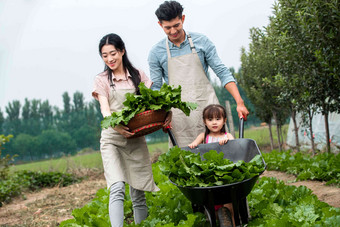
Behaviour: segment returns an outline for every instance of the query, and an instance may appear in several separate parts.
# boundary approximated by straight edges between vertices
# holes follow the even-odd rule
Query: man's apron
[[[101,134],[100,147],[104,169],[104,173],[107,183],[108,188],[114,183],[121,181],[128,183],[131,186],[136,189],[146,191],[158,191],[159,189],[154,183],[150,159],[148,149],[146,144],[145,137],[141,137],[130,139],[125,138],[111,127],[107,129],[103,129]],[[111,86],[109,102],[111,113],[119,111],[124,107],[122,103],[126,100],[125,93],[135,93],[135,89],[125,89],[119,90]]]
[[[193,102],[198,104],[198,108],[191,112],[188,118],[180,109],[173,109],[172,126],[172,131],[177,141],[179,147],[183,147],[187,146],[194,141],[199,134],[205,131],[202,114],[205,107],[210,104],[219,104],[216,94],[206,75],[201,62],[195,48],[190,35],[187,32],[187,36],[193,53],[175,57],[171,57],[168,41],[166,38],[166,44],[168,59],[168,76],[169,84],[176,86],[181,85],[182,89],[181,97],[182,101],[189,102]]]

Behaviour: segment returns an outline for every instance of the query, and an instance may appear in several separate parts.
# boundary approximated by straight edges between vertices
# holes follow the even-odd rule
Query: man
[[[186,16],[182,14],[183,8],[177,1],[166,1],[158,7],[155,13],[159,21],[158,22],[168,37],[154,45],[149,54],[148,60],[150,69],[150,76],[153,83],[152,89],[159,90],[162,85],[163,80],[167,83],[176,87],[181,84],[182,90],[182,101],[193,102],[198,103],[198,108],[194,111],[192,111],[189,117],[185,116],[182,112],[177,109],[173,110],[172,125],[173,131],[179,147],[187,146],[204,130],[204,126],[202,118],[202,112],[205,107],[210,104],[218,104],[218,100],[211,84],[207,76],[209,66],[220,79],[223,86],[229,91],[236,101],[238,115],[246,120],[249,113],[240,95],[233,76],[225,65],[221,61],[217,54],[214,44],[205,35],[185,31],[182,27]]]

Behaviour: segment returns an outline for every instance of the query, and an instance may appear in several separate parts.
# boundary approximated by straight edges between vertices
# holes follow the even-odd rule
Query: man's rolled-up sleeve
[[[207,37],[205,45],[206,49],[205,53],[205,57],[208,64],[220,80],[223,87],[230,82],[235,82],[234,76],[232,74],[228,68],[222,62],[217,53],[217,51],[215,46]]]
[[[153,84],[151,88],[153,90],[159,90],[161,87],[163,83],[163,79],[162,81],[163,75],[164,73],[156,53],[152,50],[151,50],[148,57],[148,61],[150,73],[150,79],[152,80]]]

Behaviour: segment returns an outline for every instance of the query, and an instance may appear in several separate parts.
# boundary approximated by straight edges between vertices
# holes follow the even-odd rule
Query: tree
[[[42,128],[40,120],[40,115],[39,108],[41,101],[36,99],[32,99],[34,100],[31,100],[31,105],[30,122],[30,130],[28,134],[36,136],[40,134],[42,132]]]
[[[29,157],[30,161],[33,161],[37,155],[37,138],[31,135],[21,133],[13,139],[13,145],[12,147],[15,153],[19,155],[19,159],[24,160],[27,158],[25,157]]]
[[[95,145],[99,142],[99,138],[97,136],[97,129],[86,124],[84,125],[78,129],[75,130],[74,134],[74,138],[78,147],[79,148],[92,147],[96,147]]]
[[[16,135],[20,132],[21,123],[20,120],[20,111],[21,105],[19,101],[18,100],[14,100],[14,101],[8,103],[8,106],[5,107],[7,115],[6,121],[7,125],[7,133],[12,134],[15,136]]]
[[[274,50],[275,40],[270,37],[271,27],[267,27],[263,31],[257,28],[252,28],[250,31],[251,40],[248,53],[243,47],[241,56],[242,68],[238,80],[247,93],[247,95],[255,107],[256,114],[261,120],[266,122],[269,126],[272,148],[273,146],[273,140],[271,130],[271,119],[274,118],[277,125],[278,139],[279,149],[281,150],[282,143],[281,140],[281,127],[287,117],[288,110],[284,103],[278,98],[282,89],[277,85],[275,80],[278,73],[278,64]]]
[[[77,91],[77,92],[74,93],[73,98],[74,109],[72,110],[75,112],[79,112],[84,110],[84,97],[82,93]]]
[[[0,132],[4,131],[3,130],[3,125],[5,120],[2,110],[1,112],[1,107],[0,110]]]
[[[0,137],[0,180],[4,180],[7,179],[9,172],[9,168],[11,164],[11,163],[17,155],[10,156],[9,154],[6,155],[2,155],[2,152],[4,148],[3,146],[6,142],[7,144],[13,136],[11,135],[5,136],[1,134]],[[0,202],[0,208],[2,204]]]
[[[68,133],[55,131],[56,130],[46,130],[41,133],[37,138],[38,142],[38,148],[39,154],[41,158],[49,157],[50,158],[59,157],[64,154],[75,154],[76,152],[76,143]]]
[[[31,118],[30,111],[30,101],[26,98],[25,97],[25,102],[23,107],[22,108],[22,123],[21,132],[24,133],[29,133],[31,129],[30,118]]]
[[[49,104],[49,102],[50,101],[46,100],[40,104],[39,111],[41,120],[41,124],[42,130],[47,130],[52,128],[53,126],[53,113],[52,108]]]
[[[71,111],[70,100],[70,96],[69,98],[68,92],[64,92],[62,96],[63,97],[64,109],[64,114],[69,114]]]
[[[310,92],[312,101],[321,111],[325,119],[326,139],[327,149],[330,153],[330,142],[328,116],[330,112],[340,112],[340,97],[339,93],[340,81],[340,44],[340,9],[338,0],[313,0],[315,1],[302,2],[301,7],[296,13],[299,22],[305,38],[306,45],[309,47],[307,51],[313,60],[313,65],[309,69],[311,80],[309,81],[317,83],[310,84],[312,88]]]
[[[326,138],[327,148],[328,152],[330,146],[329,141],[328,116],[329,112],[340,111],[340,96],[338,90],[340,83],[339,75],[340,49],[339,45],[340,39],[339,28],[340,30],[340,19],[339,4],[337,0],[316,1],[280,0],[275,8],[274,14],[275,14],[274,24],[276,24],[277,35],[282,45],[280,53],[284,63],[281,68],[283,76],[300,85],[292,89],[298,90],[302,95],[290,94],[290,98],[294,97],[294,111],[303,111],[309,119],[312,119],[314,113],[320,110],[325,117]],[[309,122],[311,134],[312,134],[312,124]],[[295,74],[288,70],[295,70]],[[313,147],[313,135],[311,138]]]

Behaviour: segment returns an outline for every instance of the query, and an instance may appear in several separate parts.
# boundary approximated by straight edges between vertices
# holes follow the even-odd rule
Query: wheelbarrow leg
[[[239,207],[239,211],[242,223],[242,225],[247,224],[248,224],[249,220],[248,219],[249,214],[248,211],[248,207],[246,197],[241,199],[240,200]]]
[[[206,213],[206,214],[208,217],[210,224],[211,227],[216,227],[217,225],[216,221],[215,208],[214,200],[213,195],[212,193],[208,193],[209,197],[208,202],[209,203],[204,206]]]
[[[194,213],[199,212],[204,213],[204,207],[200,205],[192,203],[193,214]]]
[[[240,224],[240,218],[239,214],[240,215],[239,207],[240,201],[238,197],[237,199],[236,190],[232,189],[231,191],[233,192],[231,194],[232,198],[232,202],[234,214],[235,226],[239,226]]]

